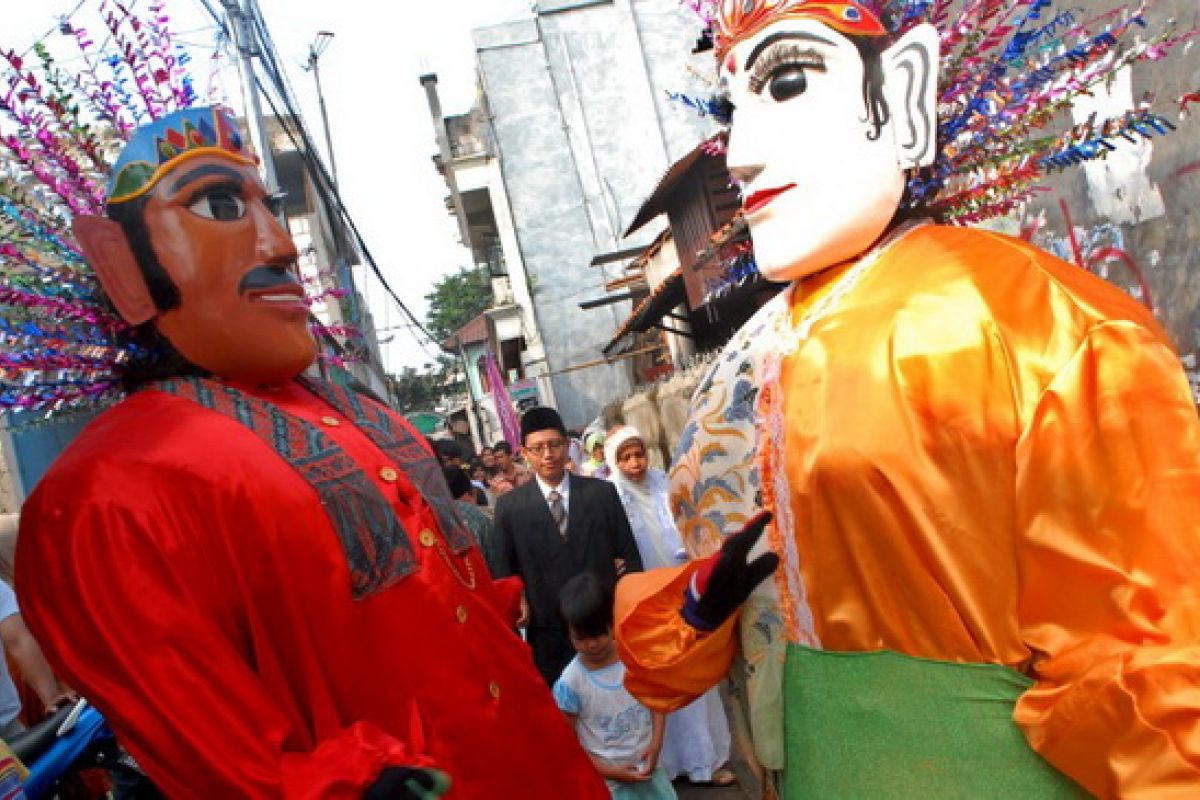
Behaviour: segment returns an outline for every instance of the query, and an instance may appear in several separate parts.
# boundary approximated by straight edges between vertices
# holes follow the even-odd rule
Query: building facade
[[[488,135],[481,167],[496,225],[494,240],[524,337],[523,376],[546,378],[542,400],[558,407],[569,427],[583,427],[609,402],[631,393],[633,381],[630,363],[605,361],[603,349],[631,309],[628,301],[582,312],[579,303],[604,294],[604,287],[622,274],[624,265],[654,239],[653,230],[630,242],[620,238],[645,197],[672,163],[713,132],[713,123],[671,99],[667,92],[711,93],[689,74],[687,44],[699,33],[696,18],[675,0],[558,0],[536,4],[532,17],[474,31],[480,100],[474,113]],[[479,264],[481,241],[471,223],[479,208],[469,195],[476,183],[465,168],[445,169],[452,205]],[[455,124],[440,116],[440,108],[434,112],[439,128],[453,132]],[[497,318],[497,333],[503,338],[504,323]],[[461,159],[446,142],[452,158]],[[631,249],[628,258],[613,257]]]

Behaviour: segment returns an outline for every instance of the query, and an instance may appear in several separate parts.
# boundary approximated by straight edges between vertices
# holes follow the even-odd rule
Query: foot
[[[700,781],[688,779],[692,785],[703,786],[708,786],[727,787],[737,782],[737,778],[733,772],[725,767],[714,772],[709,780]]]
[[[710,782],[714,785],[723,787],[733,785],[737,780],[735,775],[730,769],[722,769],[715,771]]]

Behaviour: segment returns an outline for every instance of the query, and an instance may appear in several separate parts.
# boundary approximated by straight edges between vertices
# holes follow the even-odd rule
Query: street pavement
[[[746,729],[745,723],[739,725],[734,723],[741,715],[740,710],[731,699],[727,685],[723,682],[720,694],[730,725],[732,739],[731,746],[731,758],[726,766],[735,773],[739,781],[729,786],[695,785],[682,778],[675,781],[674,786],[680,800],[762,800],[762,789],[759,779],[752,773],[743,755],[751,751],[750,742],[739,732]]]
[[[753,797],[739,784],[723,787],[690,784],[687,780],[681,779],[674,784],[678,797],[682,800],[749,800]]]
[[[683,777],[675,781],[674,786],[680,800],[761,800],[761,789],[758,782],[741,760],[735,757],[727,766],[738,776],[738,782],[726,787],[692,784]]]

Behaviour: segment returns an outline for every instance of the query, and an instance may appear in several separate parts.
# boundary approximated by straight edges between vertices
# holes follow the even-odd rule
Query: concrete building
[[[1173,340],[1200,405],[1200,235],[1200,158],[1196,146],[1200,133],[1200,52],[1194,41],[1176,48],[1167,59],[1126,69],[1113,80],[1095,88],[1092,98],[1083,98],[1072,111],[1073,123],[1085,123],[1094,112],[1099,120],[1149,100],[1154,110],[1179,127],[1175,134],[1131,144],[1122,141],[1108,157],[1056,175],[1010,232],[1023,234],[1042,247],[1117,284],[1151,306]],[[1154,31],[1171,19],[1179,21],[1178,34],[1196,26],[1196,0],[1161,0],[1146,12]],[[1118,0],[1091,0],[1086,4],[1089,18],[1125,5]]]
[[[631,309],[628,301],[581,312],[579,302],[604,295],[604,286],[621,275],[625,263],[641,252],[660,231],[647,229],[638,240],[620,240],[642,201],[673,162],[714,131],[714,125],[669,98],[668,90],[700,94],[712,91],[688,74],[688,44],[699,32],[698,20],[675,0],[557,0],[536,4],[533,17],[474,31],[481,100],[469,116],[486,134],[475,166],[453,147],[456,118],[444,118],[432,92],[430,105],[439,133],[439,150],[451,195],[448,204],[459,217],[464,241],[480,261],[492,246],[503,265],[512,304],[520,309],[523,377],[547,376],[541,399],[558,407],[569,427],[584,426],[606,403],[629,394],[633,383],[629,363],[605,363],[602,350]],[[475,187],[485,187],[495,230],[476,224],[487,217]],[[503,346],[505,330],[497,318],[498,343]]]
[[[493,303],[480,317],[473,319],[441,345],[445,351],[463,360],[470,392],[463,406],[450,411],[465,413],[477,448],[503,439],[492,393],[482,367],[486,351],[492,354],[511,389],[519,384],[533,404],[556,402],[528,278],[510,211],[503,175],[496,155],[484,96],[480,95],[470,112],[444,117],[442,113],[435,74],[421,76],[430,108],[438,151],[432,160],[448,186],[447,210],[457,218],[460,240],[471,253],[473,263],[490,276]]]
[[[324,358],[317,366],[323,375],[344,382],[351,377],[386,399],[388,392],[372,317],[357,287],[366,279],[365,273],[356,275],[354,265],[360,261],[337,211],[328,207],[317,190],[311,171],[279,118],[269,117],[266,122],[278,183],[286,195],[284,213],[299,255],[299,269],[308,294],[316,299],[312,307],[313,316],[327,329],[318,336]]]

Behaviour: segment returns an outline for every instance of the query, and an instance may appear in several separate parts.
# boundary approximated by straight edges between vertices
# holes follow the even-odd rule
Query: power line
[[[359,248],[374,274],[397,305],[430,343],[437,344],[437,340],[413,314],[406,304],[401,300],[383,275],[356,224],[346,208],[338,190],[323,162],[317,157],[312,138],[307,129],[291,98],[294,94],[284,72],[280,69],[274,44],[255,4],[255,23],[259,30],[260,37],[266,45],[265,55],[269,61],[269,67],[289,113],[303,140],[303,147],[289,131],[289,137],[319,178],[323,199],[332,200],[353,232]]]
[[[267,46],[262,55],[267,59],[263,62],[276,86],[288,112],[286,119],[281,115],[268,94],[267,100],[289,138],[313,173],[318,177],[317,188],[328,207],[336,206],[351,229],[358,245],[373,272],[388,293],[417,329],[423,333],[432,344],[438,342],[416,318],[384,278],[357,227],[347,210],[323,163],[316,155],[312,140],[302,119],[291,100],[292,94],[285,76],[281,74],[275,57],[274,46],[260,18],[255,18],[255,22],[260,38]],[[295,125],[302,142],[297,141],[296,136],[289,128],[289,124]],[[255,76],[256,85],[262,90],[262,85]]]
[[[87,0],[79,0],[74,8],[67,14],[59,18],[59,22],[46,33],[40,37],[21,54],[22,58],[26,57],[39,44],[43,42],[56,32],[61,30],[64,23],[69,22],[72,17],[81,9]]]
[[[255,31],[261,63],[273,88],[278,94],[287,114],[282,114],[258,77],[253,76],[256,88],[262,91],[285,133],[300,155],[314,180],[313,185],[321,199],[331,226],[337,231],[337,220],[331,219],[334,208],[351,232],[359,250],[373,273],[395,304],[412,323],[414,337],[427,355],[433,355],[426,346],[426,342],[437,345],[437,340],[414,315],[385,278],[324,165],[315,154],[315,147],[293,100],[294,94],[284,72],[280,67],[275,46],[256,3],[250,3],[250,20]],[[224,20],[207,0],[198,0],[223,30],[227,31]],[[416,330],[425,336],[424,340],[417,336]]]

